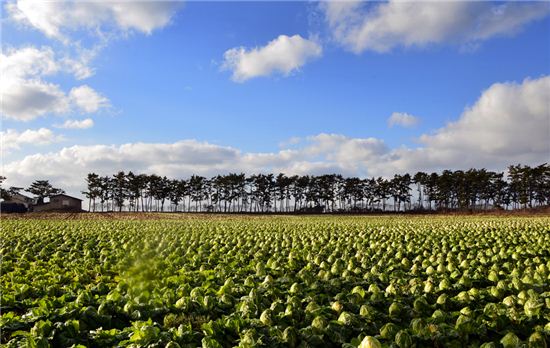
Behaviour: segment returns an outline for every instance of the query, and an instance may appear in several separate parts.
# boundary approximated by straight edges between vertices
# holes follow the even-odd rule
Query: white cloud
[[[520,30],[526,23],[545,17],[550,11],[550,4],[543,2],[512,2],[502,3],[461,1],[451,2],[446,1],[442,2],[433,1],[421,2],[391,0],[375,4],[359,1],[337,1],[323,2],[321,6],[334,39],[349,50],[358,53],[368,50],[379,52],[387,52],[398,46],[410,47],[449,42],[457,44],[465,44],[482,41],[498,35],[511,35]]]
[[[393,113],[392,113],[388,120],[388,124],[390,128],[396,125],[404,127],[412,127],[419,123],[418,117],[412,115],[407,113],[395,112]]]
[[[66,114],[76,108],[85,113],[95,112],[108,105],[107,99],[86,85],[73,88],[68,96],[59,85],[47,82],[44,78],[63,72],[73,72],[72,68],[67,66],[63,61],[56,58],[52,49],[48,47],[37,48],[30,46],[17,49],[8,49],[5,54],[0,52],[0,74],[2,78],[0,82],[0,94],[2,98],[0,108],[0,113],[7,118],[23,121],[28,121],[47,114]]]
[[[396,173],[447,169],[466,169],[472,167],[483,167],[502,171],[507,165],[519,163],[534,165],[547,162],[550,150],[550,76],[535,79],[527,79],[520,83],[511,82],[494,84],[481,93],[480,98],[454,121],[431,134],[422,135],[419,148],[398,147],[392,149],[378,138],[353,138],[338,134],[323,134],[293,140],[287,147],[275,152],[243,152],[236,148],[189,140],[172,143],[131,143],[120,145],[71,146],[56,152],[31,155],[4,165],[2,176],[7,176],[10,185],[27,185],[38,176],[50,179],[57,184],[78,193],[83,188],[85,175],[92,171],[105,175],[121,170],[132,170],[138,172],[155,173],[172,177],[186,177],[194,173],[207,176],[234,171],[243,171],[247,173],[268,172],[284,172],[290,174],[309,174],[340,173],[344,175],[371,176],[390,176]]]
[[[406,149],[395,151],[399,159],[394,162],[397,168],[412,169],[430,168],[485,167],[498,168],[515,163],[545,163],[550,159],[550,75],[535,79],[527,79],[520,83],[507,82],[494,84],[484,91],[474,105],[466,109],[457,121],[451,123],[431,134],[425,134],[420,139],[422,147],[415,150]]]
[[[87,129],[93,127],[94,123],[94,121],[90,118],[85,118],[87,119],[79,120],[66,120],[63,124],[59,125],[54,126],[58,128],[71,129]]]
[[[6,117],[24,120],[29,120],[46,112],[63,113],[69,108],[64,98],[64,93],[60,90],[59,86],[45,82],[39,77],[55,74],[61,69],[54,58],[54,54],[51,48],[38,49],[34,47],[25,47],[18,50],[11,49],[7,50],[6,54],[0,53],[0,74],[2,78],[0,82],[0,94],[2,98],[1,111]]]
[[[12,48],[5,49],[6,54],[1,54],[0,69],[3,76],[7,76],[13,78],[30,78],[38,76],[51,76],[61,72],[66,72],[71,74],[78,79],[84,79],[93,75],[94,71],[88,64],[99,52],[102,46],[97,46],[91,49],[85,49],[79,48],[78,53],[76,58],[66,55],[62,58],[58,58],[51,47],[44,46],[40,48],[32,46],[26,46],[18,49]]]
[[[70,90],[69,96],[70,100],[81,110],[86,113],[90,113],[98,111],[100,108],[108,106],[108,100],[87,85],[83,85]]]
[[[41,31],[47,36],[61,41],[67,45],[60,57],[56,57],[53,50],[48,47],[39,48],[29,47],[18,49],[10,49],[0,57],[1,73],[0,92],[3,96],[1,111],[4,117],[24,121],[28,121],[40,116],[51,114],[64,114],[76,109],[85,113],[95,112],[100,108],[108,105],[107,99],[85,85],[73,88],[68,95],[56,84],[46,82],[43,78],[62,72],[71,74],[80,81],[91,76],[96,72],[89,64],[113,37],[125,35],[133,31],[151,34],[153,30],[163,27],[169,23],[177,9],[182,6],[182,2],[156,1],[121,1],[117,2],[105,1],[55,1],[17,0],[3,3],[9,18],[20,25],[31,27]],[[92,48],[81,47],[81,40],[71,40],[69,33],[83,29],[99,38],[99,43],[95,43]]]
[[[107,44],[105,40],[104,41],[94,45],[92,48],[84,48],[79,45],[77,45],[75,50],[75,54],[71,55],[66,54],[61,61],[66,71],[74,75],[77,80],[82,80],[90,77],[95,74],[95,69],[89,65]]]
[[[64,148],[58,152],[52,153],[31,155],[17,161],[4,165],[4,172],[12,179],[16,177],[22,181],[30,180],[37,175],[35,168],[39,167],[41,176],[50,178],[67,186],[80,187],[82,179],[87,172],[92,171],[108,175],[117,170],[133,170],[141,172],[157,172],[162,174],[178,176],[193,173],[213,173],[229,167],[236,162],[240,156],[239,151],[233,148],[214,145],[191,140],[187,140],[169,144],[130,143],[117,146],[113,145],[75,146]]]
[[[37,29],[47,36],[62,41],[66,46],[57,54],[49,47],[36,48],[31,46],[18,49],[8,48],[5,54],[0,54],[0,93],[2,97],[1,113],[3,117],[24,121],[28,121],[48,114],[64,114],[77,110],[84,113],[96,112],[101,108],[109,105],[108,100],[96,91],[85,85],[73,87],[67,94],[59,85],[45,81],[46,77],[61,73],[69,73],[79,80],[90,78],[95,72],[90,63],[108,43],[111,39],[124,36],[135,31],[148,34],[169,24],[175,13],[183,5],[181,1],[81,1],[59,1],[15,0],[1,3],[7,14],[7,19],[20,25]],[[82,46],[82,32],[91,34],[96,42],[89,48]],[[78,40],[72,40],[70,35],[80,30]]]
[[[8,49],[6,54],[0,53],[0,71],[2,74],[3,78],[28,78],[38,76],[43,76],[55,74],[61,69],[55,59],[55,55],[52,49],[48,47],[44,47],[40,49],[30,46],[15,50],[17,49]]]
[[[95,73],[94,69],[87,64],[86,60],[80,58],[76,59],[67,57],[63,59],[63,61],[69,71],[74,74],[75,78],[79,80],[85,79],[90,77],[94,75]]]
[[[21,24],[38,29],[47,36],[68,43],[67,33],[80,29],[89,29],[97,32],[117,30],[124,32],[135,31],[150,34],[156,29],[161,28],[169,24],[174,14],[181,6],[183,2],[173,1],[120,1],[116,2],[108,1],[53,1],[19,0],[6,3],[6,9],[11,19]]]
[[[14,149],[19,149],[23,145],[45,145],[65,140],[62,136],[54,134],[50,129],[45,128],[41,128],[36,130],[28,129],[22,132],[13,129],[9,129],[0,132],[1,145],[2,149],[1,153]]]
[[[55,114],[60,114],[68,112],[69,106],[64,93],[58,85],[48,83],[38,80],[13,80],[7,79],[0,82],[0,93],[2,97],[1,112],[4,117],[24,121],[28,121],[42,115],[50,113]]]
[[[125,30],[129,30],[134,29],[150,35],[156,29],[164,27],[168,24],[175,13],[183,3],[182,1],[142,1],[140,2],[132,1],[125,2],[106,4],[106,7],[111,10],[118,25]]]
[[[264,76],[268,76],[276,72],[288,75],[301,67],[309,61],[322,55],[322,47],[314,41],[302,38],[300,35],[291,36],[281,35],[264,46],[248,49],[241,47],[229,49],[224,54],[223,69],[232,71],[232,79],[238,82],[242,82],[255,77]]]
[[[131,170],[138,172],[155,173],[172,177],[184,177],[196,174],[209,176],[232,171],[243,171],[247,173],[268,172],[282,172],[299,174],[337,172],[353,175],[355,168],[347,168],[351,161],[368,156],[368,154],[379,155],[381,141],[372,139],[352,139],[337,135],[322,134],[305,139],[306,143],[302,148],[295,150],[286,149],[271,153],[244,153],[233,147],[221,146],[194,140],[186,140],[173,143],[132,143],[116,145],[70,146],[56,152],[31,155],[4,165],[2,174],[8,177],[9,184],[26,185],[38,176],[47,178],[69,190],[79,192],[83,186],[83,179],[87,173],[92,171],[105,175],[109,175],[119,170]],[[349,151],[363,151],[358,157],[339,157]],[[338,147],[329,149],[328,143]],[[36,173],[36,168],[40,168],[40,173]]]

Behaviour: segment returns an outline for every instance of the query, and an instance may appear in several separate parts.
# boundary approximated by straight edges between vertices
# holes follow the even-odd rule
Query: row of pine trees
[[[515,165],[509,166],[507,174],[480,169],[450,171],[396,175],[392,179],[345,177],[336,174],[295,176],[267,174],[246,175],[234,173],[207,178],[202,176],[194,175],[187,179],[171,179],[164,176],[119,172],[111,176],[101,176],[94,173],[87,174],[87,191],[82,193],[87,197],[90,211],[129,211],[142,212],[161,211],[184,212],[355,212],[382,211],[443,210],[520,209],[550,205],[550,165],[544,164],[534,167]]]

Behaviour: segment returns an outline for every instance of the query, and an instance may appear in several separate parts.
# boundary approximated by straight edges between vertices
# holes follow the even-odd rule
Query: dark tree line
[[[290,176],[283,174],[258,174],[249,176],[233,173],[210,178],[194,175],[187,179],[171,179],[164,176],[120,172],[112,176],[100,176],[92,172],[86,177],[87,189],[83,194],[89,199],[89,211],[126,211],[233,212],[340,212],[395,211],[424,210],[476,210],[500,208],[505,209],[531,208],[550,204],[550,165],[543,164],[536,167],[513,165],[508,168],[508,174],[480,169],[450,171],[446,170],[440,173],[423,173],[396,175],[392,179],[345,177],[335,174],[322,175]]]

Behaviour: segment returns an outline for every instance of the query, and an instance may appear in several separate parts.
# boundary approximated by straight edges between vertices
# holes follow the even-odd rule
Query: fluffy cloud
[[[7,79],[0,82],[0,92],[3,98],[1,108],[2,115],[8,118],[24,121],[28,121],[45,114],[50,113],[59,114],[66,113],[69,109],[69,105],[65,95],[58,85],[52,84],[37,80],[11,80]]]
[[[359,1],[339,1],[323,2],[321,6],[334,39],[348,49],[357,53],[369,50],[380,52],[387,52],[398,46],[422,46],[445,42],[462,44],[476,42],[498,35],[510,35],[521,29],[525,24],[548,15],[550,11],[550,4],[544,2],[538,3],[515,2],[503,3],[458,1],[454,2],[414,2],[389,0],[391,1],[375,4]]]
[[[276,72],[287,75],[303,66],[310,60],[321,56],[322,52],[321,46],[317,43],[311,40],[305,39],[298,35],[291,36],[281,35],[264,46],[248,49],[242,47],[229,49],[224,54],[223,69],[232,71],[232,79],[238,82],[242,82],[255,77],[264,76],[268,76]]]
[[[86,113],[92,113],[98,111],[100,108],[108,106],[108,100],[87,85],[84,85],[71,89],[69,96],[70,100],[81,110]]]
[[[31,27],[43,32],[46,36],[62,41],[66,46],[57,57],[50,47],[34,48],[8,49],[6,54],[0,54],[0,72],[2,76],[0,83],[0,93],[3,97],[0,111],[3,117],[24,121],[28,121],[49,114],[64,114],[74,111],[85,113],[91,113],[109,105],[108,100],[87,85],[74,87],[66,94],[59,85],[47,82],[45,78],[61,72],[72,74],[78,81],[94,75],[94,69],[90,66],[91,62],[113,37],[120,37],[134,31],[149,34],[156,29],[166,26],[171,20],[177,9],[181,7],[182,2],[159,1],[122,1],[118,2],[102,1],[54,1],[16,0],[2,3],[9,19],[23,26]],[[83,29],[100,40],[90,48],[82,47],[82,40],[71,40],[68,34]]]
[[[4,166],[4,173],[10,178],[16,177],[22,181],[29,181],[36,175],[35,168],[39,167],[41,176],[49,178],[70,187],[81,187],[83,177],[90,171],[106,174],[119,170],[132,170],[140,172],[156,172],[161,174],[179,176],[194,173],[214,173],[230,167],[239,159],[240,155],[239,151],[233,148],[214,145],[191,140],[187,140],[169,144],[130,143],[117,146],[111,145],[75,146],[64,148],[58,152],[32,155]]]
[[[23,145],[45,145],[65,140],[62,136],[54,134],[50,129],[44,128],[39,128],[41,129],[33,130],[29,129],[22,132],[12,129],[8,129],[5,131],[0,132],[1,145],[2,149],[2,154],[13,149],[19,149]]]
[[[412,115],[407,113],[395,112],[393,113],[392,113],[388,120],[388,123],[389,127],[397,126],[408,127],[412,127],[419,123],[418,117]]]
[[[173,177],[184,177],[192,174],[211,175],[233,171],[250,173],[263,172],[282,172],[299,174],[333,172],[341,172],[352,175],[352,171],[346,168],[355,158],[350,157],[338,159],[343,153],[351,151],[365,151],[356,158],[363,158],[371,154],[379,154],[381,141],[372,139],[351,139],[339,135],[322,134],[304,139],[305,143],[299,150],[286,149],[271,153],[244,153],[235,148],[191,140],[186,140],[173,143],[131,143],[120,145],[73,146],[64,148],[57,152],[31,155],[19,160],[4,165],[3,175],[7,176],[10,185],[15,183],[26,185],[37,176],[35,169],[40,167],[40,175],[77,192],[82,188],[84,176],[92,171],[105,175],[109,175],[118,170],[132,170],[138,172],[156,173]],[[328,149],[335,144],[336,148]],[[311,159],[319,156],[319,160]]]
[[[189,140],[172,143],[131,143],[119,145],[71,146],[56,152],[31,155],[4,165],[2,176],[7,176],[10,185],[26,185],[38,176],[51,179],[58,185],[78,193],[83,187],[85,174],[92,171],[105,175],[121,170],[155,173],[172,177],[186,177],[194,173],[208,176],[232,171],[249,173],[264,172],[284,172],[290,174],[309,174],[338,173],[361,176],[389,176],[395,173],[477,167],[501,170],[510,164],[519,163],[534,165],[549,161],[550,148],[550,77],[546,76],[536,79],[527,79],[520,83],[496,83],[483,92],[478,100],[464,111],[455,121],[430,134],[422,135],[419,148],[390,148],[379,138],[353,138],[338,134],[320,134],[304,138],[294,138],[291,145],[278,151],[265,153],[243,152],[236,148]],[[40,174],[36,173],[35,168],[40,168]]]
[[[79,120],[66,120],[63,124],[55,126],[58,128],[71,129],[85,129],[93,127],[94,123],[94,121],[90,118],[85,118],[87,119]]]
[[[52,49],[48,47],[44,47],[40,49],[30,46],[28,47],[24,47],[18,50],[14,49],[8,49],[6,54],[0,54],[0,67],[3,77],[7,76],[9,78],[25,78],[39,76],[51,75],[56,73],[61,69],[55,59],[55,55]]]
[[[86,85],[74,88],[67,95],[59,85],[47,82],[45,78],[61,72],[71,72],[72,68],[66,65],[63,60],[57,59],[52,49],[48,47],[38,48],[30,46],[17,49],[8,49],[5,54],[0,52],[0,74],[2,78],[0,82],[0,92],[2,96],[1,113],[4,117],[24,121],[28,121],[46,114],[64,114],[76,109],[85,113],[95,112],[108,105],[108,100]]]
[[[550,155],[550,75],[536,79],[527,79],[520,83],[495,83],[483,92],[475,104],[465,110],[458,120],[447,125],[431,134],[425,134],[420,139],[422,147],[414,150],[404,149],[396,151],[397,159],[393,163],[396,168],[404,170],[428,168],[486,167],[499,168],[515,163],[541,163],[548,162]]]
[[[149,34],[156,29],[164,27],[169,23],[177,9],[181,7],[182,2],[158,1],[122,1],[118,2],[104,1],[52,1],[18,0],[6,3],[6,9],[12,19],[19,23],[35,28],[43,32],[46,36],[68,42],[66,32],[83,28],[99,31],[105,27],[117,29],[123,32],[136,31]]]

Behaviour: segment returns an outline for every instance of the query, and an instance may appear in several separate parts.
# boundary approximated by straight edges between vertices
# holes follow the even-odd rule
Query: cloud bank
[[[550,161],[550,75],[536,79],[526,79],[521,84],[511,82],[495,83],[483,92],[475,104],[465,110],[457,121],[451,123],[431,134],[426,134],[420,137],[423,147],[415,150],[406,149],[397,152],[402,159],[398,163],[398,168],[411,168],[415,169],[465,166],[501,168],[508,164],[519,163],[542,163]]]
[[[185,140],[172,143],[130,143],[119,145],[70,146],[52,153],[39,153],[5,164],[3,175],[8,177],[9,185],[25,185],[38,177],[51,179],[58,185],[77,192],[83,188],[85,175],[92,171],[105,175],[109,175],[119,170],[130,170],[184,178],[192,174],[212,175],[234,171],[250,173],[265,172],[284,172],[290,174],[308,174],[335,173],[360,176],[389,176],[395,173],[478,167],[500,170],[513,163],[538,164],[548,162],[550,151],[550,76],[534,79],[527,79],[519,83],[509,82],[494,84],[484,91],[476,102],[465,110],[457,119],[432,133],[420,136],[420,146],[416,148],[403,147],[390,148],[379,138],[353,138],[338,134],[320,134],[304,138],[295,138],[292,145],[275,152],[258,153],[254,152],[244,152],[234,147],[222,146],[194,140]]]

